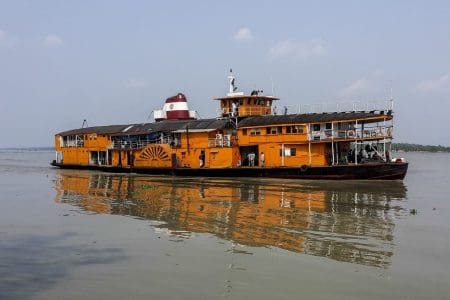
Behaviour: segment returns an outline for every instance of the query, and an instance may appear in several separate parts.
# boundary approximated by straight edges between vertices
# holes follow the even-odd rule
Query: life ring
[[[348,130],[347,133],[347,137],[354,137],[355,135],[355,134],[354,130]]]
[[[303,165],[300,167],[300,171],[304,173],[305,172],[308,170],[308,166],[307,165]]]

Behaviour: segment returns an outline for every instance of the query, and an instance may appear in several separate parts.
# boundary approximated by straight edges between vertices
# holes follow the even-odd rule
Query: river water
[[[25,151],[0,151],[0,299],[288,299],[299,298],[322,299],[450,299],[450,263],[450,154],[408,153],[401,154],[411,163],[406,180],[392,182],[346,181],[342,182],[228,178],[179,178],[54,169],[47,164],[53,159],[53,152]]]

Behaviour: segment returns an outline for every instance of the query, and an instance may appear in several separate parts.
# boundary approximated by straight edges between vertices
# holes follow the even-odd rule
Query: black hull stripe
[[[124,173],[136,173],[160,175],[183,176],[220,177],[258,177],[279,178],[302,179],[337,180],[401,180],[405,177],[408,167],[408,163],[384,163],[336,166],[297,168],[287,167],[272,168],[268,167],[262,168],[258,167],[224,168],[142,168],[119,167],[90,165],[73,165],[52,163],[52,165],[60,168],[67,169],[101,170],[100,171]]]

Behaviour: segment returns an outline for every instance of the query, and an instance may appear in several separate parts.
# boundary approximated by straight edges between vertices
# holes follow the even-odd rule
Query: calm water
[[[301,298],[324,299],[450,299],[450,253],[450,154],[403,153],[410,163],[410,169],[404,182],[357,182],[299,181],[264,179],[245,179],[175,178],[52,169],[47,164],[54,157],[52,152],[16,152],[0,151],[0,299],[286,299]]]

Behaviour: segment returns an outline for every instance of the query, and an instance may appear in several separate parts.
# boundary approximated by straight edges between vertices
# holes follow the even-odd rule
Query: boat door
[[[178,159],[175,153],[172,153],[171,158],[172,168],[174,168],[178,167]]]
[[[255,146],[243,146],[239,147],[240,154],[242,163],[242,166],[252,166],[251,158],[253,153],[254,162],[253,166],[257,166],[259,157],[258,145],[253,145]]]
[[[108,150],[108,156],[107,154],[108,160],[107,164],[111,166],[112,164],[112,150]]]

